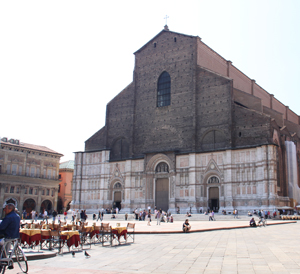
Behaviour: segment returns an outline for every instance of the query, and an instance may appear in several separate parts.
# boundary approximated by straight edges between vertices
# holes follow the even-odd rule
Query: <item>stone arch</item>
[[[156,168],[159,163],[163,162],[167,164],[169,168],[169,173],[173,171],[174,171],[175,168],[173,162],[171,160],[167,155],[163,154],[156,154],[151,158],[147,164],[146,169],[147,172],[155,172]]]
[[[29,215],[32,210],[36,210],[36,206],[37,204],[35,200],[36,199],[30,198],[29,198],[25,200],[23,204],[23,209],[22,207],[23,212],[25,209],[27,213],[28,213]]]
[[[211,210],[213,210],[217,213],[220,207],[221,189],[222,178],[221,175],[218,171],[219,170],[214,169],[207,172],[203,177],[204,188],[205,187],[206,187],[206,191],[204,192],[207,198],[207,207]],[[211,179],[215,178],[218,180],[213,180]]]
[[[45,209],[46,211],[47,209],[48,214],[52,212],[53,210],[53,205],[52,201],[48,200],[50,199],[46,199],[42,201],[40,209],[40,213],[43,213]]]
[[[149,161],[146,167],[146,172],[149,174],[153,174],[153,178],[149,182],[150,187],[154,192],[153,200],[156,206],[161,209],[167,211],[170,206],[169,201],[170,203],[170,189],[173,193],[172,187],[173,187],[170,181],[171,179],[171,173],[173,173],[175,168],[173,163],[167,155],[163,154],[155,154]],[[163,171],[156,169],[161,166],[163,167]]]
[[[13,203],[17,209],[18,207],[18,203],[17,199],[13,198],[15,197],[10,197],[6,199],[5,200],[3,205],[3,209],[4,208],[6,204],[11,203]]]
[[[115,139],[112,144],[111,149],[110,156],[110,160],[123,160],[128,158],[129,156],[129,145],[125,137],[122,136]]]
[[[223,130],[213,128],[206,131],[202,136],[201,141],[202,149],[207,150],[212,150],[225,147],[226,146],[226,142],[227,140]]]

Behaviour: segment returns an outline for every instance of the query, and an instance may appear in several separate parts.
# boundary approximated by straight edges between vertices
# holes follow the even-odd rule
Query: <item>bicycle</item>
[[[27,259],[24,252],[19,244],[19,240],[20,239],[16,238],[14,239],[6,239],[5,238],[4,243],[1,247],[0,256],[0,274],[4,274],[7,266],[8,269],[13,269],[13,265],[16,260],[22,272],[27,273],[28,271],[28,266]],[[10,247],[13,245],[13,248]]]

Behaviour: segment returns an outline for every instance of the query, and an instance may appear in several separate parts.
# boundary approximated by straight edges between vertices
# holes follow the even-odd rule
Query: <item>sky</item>
[[[134,53],[163,29],[166,22],[164,18],[168,15],[167,24],[171,31],[201,37],[202,41],[235,66],[268,92],[300,116],[300,56],[299,52],[300,46],[300,0],[197,0],[178,1],[174,0],[129,1],[92,1],[61,0],[43,1],[0,1],[0,137],[16,138],[25,143],[45,146],[64,155],[60,162],[74,159],[74,152],[84,150],[84,142],[105,125],[106,104],[128,85],[132,82],[134,66]]]

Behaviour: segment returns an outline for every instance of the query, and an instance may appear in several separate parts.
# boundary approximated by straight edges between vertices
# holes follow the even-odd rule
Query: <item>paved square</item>
[[[83,252],[77,252],[74,259],[69,253],[49,259],[29,261],[29,273],[62,273],[66,274],[71,273],[156,273],[189,273],[263,273],[300,273],[300,224],[295,222],[290,224],[272,225],[265,227],[224,230],[219,230],[203,232],[171,234],[136,235],[134,244],[109,247],[104,247],[96,245],[87,250],[92,257],[86,259]],[[10,273],[20,273],[18,266],[15,264],[15,270],[6,270]]]

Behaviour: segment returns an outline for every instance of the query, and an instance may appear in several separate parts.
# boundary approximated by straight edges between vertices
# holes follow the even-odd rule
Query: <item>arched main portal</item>
[[[26,199],[23,205],[23,212],[25,209],[27,213],[30,213],[31,211],[36,209],[36,202],[32,199]]]
[[[167,177],[159,178],[161,177],[156,178],[155,191],[155,205],[157,209],[161,209],[167,212],[169,208],[169,180],[168,176]],[[167,163],[163,162],[160,162],[156,167],[155,172],[156,172],[158,176],[164,175],[164,174],[168,175],[169,172],[169,167]]]
[[[49,213],[53,212],[52,211],[52,202],[49,200],[44,200],[41,205],[40,210],[41,213],[45,212],[43,211],[45,210]]]

